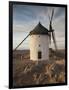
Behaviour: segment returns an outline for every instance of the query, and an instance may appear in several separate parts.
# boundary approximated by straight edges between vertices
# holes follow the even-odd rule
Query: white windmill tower
[[[36,61],[49,60],[49,44],[51,44],[50,41],[51,43],[51,38],[52,38],[54,43],[55,49],[56,51],[57,49],[57,47],[55,39],[54,30],[52,28],[52,21],[54,13],[54,9],[53,8],[51,18],[50,19],[49,30],[44,27],[40,22],[38,24],[26,37],[15,49],[15,50],[25,41],[28,36],[30,37],[30,60]]]
[[[37,26],[30,32],[30,59],[34,61],[38,61],[47,60],[49,59],[49,38],[48,29],[47,29],[43,26],[42,26],[40,22],[39,22]]]

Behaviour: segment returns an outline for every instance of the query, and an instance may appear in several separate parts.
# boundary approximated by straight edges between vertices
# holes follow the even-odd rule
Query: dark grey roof
[[[41,25],[40,21],[37,26],[30,32],[30,35],[35,34],[41,34],[46,35],[47,34],[48,36],[48,29],[47,29],[42,25]]]

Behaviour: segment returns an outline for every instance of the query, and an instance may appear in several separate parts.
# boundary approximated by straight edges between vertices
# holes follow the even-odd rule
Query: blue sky
[[[54,30],[55,30],[55,36],[57,44],[58,49],[63,49],[65,46],[65,8],[61,7],[55,7],[42,6],[38,6],[24,5],[13,5],[13,49],[26,37],[31,30],[33,30],[33,29],[39,22],[40,21],[43,26],[49,29],[49,17],[47,17],[51,15],[51,12],[54,7],[54,9],[54,14],[53,21],[52,25]],[[29,39],[28,37],[25,41],[18,49],[29,49]],[[52,40],[51,47],[54,48],[53,42]]]

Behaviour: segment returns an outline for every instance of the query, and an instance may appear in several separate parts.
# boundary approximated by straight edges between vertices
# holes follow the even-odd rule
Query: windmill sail
[[[54,10],[53,8],[50,20],[49,28],[50,38],[50,42],[51,44],[51,39],[52,37],[53,41],[56,51],[57,50],[57,46],[56,43],[54,30],[52,28],[52,22],[54,14]]]
[[[17,46],[14,50],[18,50],[16,49],[26,40],[29,35],[29,33]]]
[[[51,25],[52,23],[54,12],[54,8],[52,11],[51,21],[50,19]]]
[[[51,45],[51,41],[52,33],[52,23],[54,12],[54,8],[52,11],[51,19],[49,15],[48,16],[50,21],[49,28],[50,39],[50,43]]]
[[[52,31],[52,22],[54,13],[54,9],[53,8],[52,13],[50,21],[49,30]]]
[[[54,45],[56,50],[57,50],[56,40],[55,39],[55,34],[53,30],[52,32],[52,36]]]

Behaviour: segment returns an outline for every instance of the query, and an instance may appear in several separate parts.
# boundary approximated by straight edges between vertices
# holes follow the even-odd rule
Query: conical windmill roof
[[[39,34],[46,35],[50,35],[48,33],[48,29],[46,28],[39,22],[37,26],[30,32],[30,36],[31,35],[37,34],[35,35]]]

